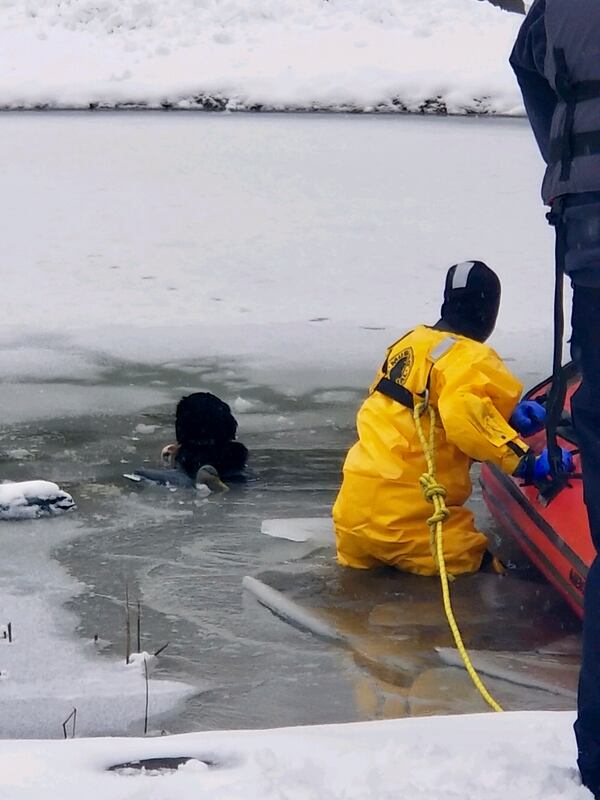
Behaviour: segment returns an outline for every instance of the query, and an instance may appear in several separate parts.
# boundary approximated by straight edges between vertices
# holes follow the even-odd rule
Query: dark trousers
[[[582,374],[582,383],[572,399],[572,412],[582,457],[584,481],[584,494],[595,551],[600,551],[600,288],[581,286],[574,286],[572,322],[572,356],[579,366]],[[600,559],[596,557],[590,569],[585,585],[582,657],[578,696],[578,715],[575,725],[575,732],[578,748],[578,763],[584,784],[600,799]]]

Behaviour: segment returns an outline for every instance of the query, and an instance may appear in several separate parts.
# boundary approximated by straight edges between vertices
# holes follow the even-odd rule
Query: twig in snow
[[[8,629],[8,639],[9,643],[12,643],[12,622],[8,622],[7,631]]]
[[[129,596],[128,585],[126,581],[125,588],[126,618],[126,664],[129,664],[129,662],[131,651],[131,628],[130,617]]]
[[[71,738],[75,738],[76,728],[77,708],[76,710],[75,706],[70,714],[62,724],[64,739],[68,739],[67,728],[68,723],[72,720],[72,731]]]
[[[137,653],[142,652],[141,647],[141,605],[139,599],[137,602]]]
[[[144,728],[144,735],[146,735],[148,730],[148,719],[149,697],[149,683],[147,661],[145,657],[144,659],[145,683],[145,705]]]
[[[156,651],[155,651],[154,655],[155,657],[160,655],[169,645],[169,642],[168,642],[165,644],[160,648]]]

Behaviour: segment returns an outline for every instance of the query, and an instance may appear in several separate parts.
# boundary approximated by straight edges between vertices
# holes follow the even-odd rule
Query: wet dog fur
[[[175,424],[177,444],[166,446],[163,451],[163,458],[168,458],[173,465],[183,469],[192,479],[202,465],[211,464],[223,479],[242,479],[248,456],[248,449],[240,442],[236,441],[237,422],[231,411],[229,405],[210,392],[197,392],[186,396],[182,397],[177,406]]]

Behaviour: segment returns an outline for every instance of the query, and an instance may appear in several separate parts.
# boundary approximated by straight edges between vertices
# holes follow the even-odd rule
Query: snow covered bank
[[[62,800],[122,800],[135,797],[156,800],[292,800],[398,800],[437,800],[441,797],[468,800],[589,800],[591,794],[577,782],[571,713],[525,712],[521,713],[421,719],[247,732],[215,732],[149,739],[78,740],[65,742],[3,742],[0,758],[0,784],[3,800],[46,800],[49,790]],[[151,772],[134,769],[107,772],[108,768],[145,758],[192,758],[178,769]]]
[[[331,110],[522,114],[521,99],[506,60],[522,17],[477,0],[271,0],[204,0],[107,0],[103,2],[44,0],[3,0],[0,21],[0,108],[174,107],[243,110]]]

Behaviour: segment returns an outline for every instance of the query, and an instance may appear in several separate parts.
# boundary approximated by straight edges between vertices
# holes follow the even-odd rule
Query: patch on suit
[[[412,347],[408,347],[389,359],[389,364],[390,368],[389,375],[389,379],[398,384],[404,385],[412,369],[414,362],[414,353]]]

